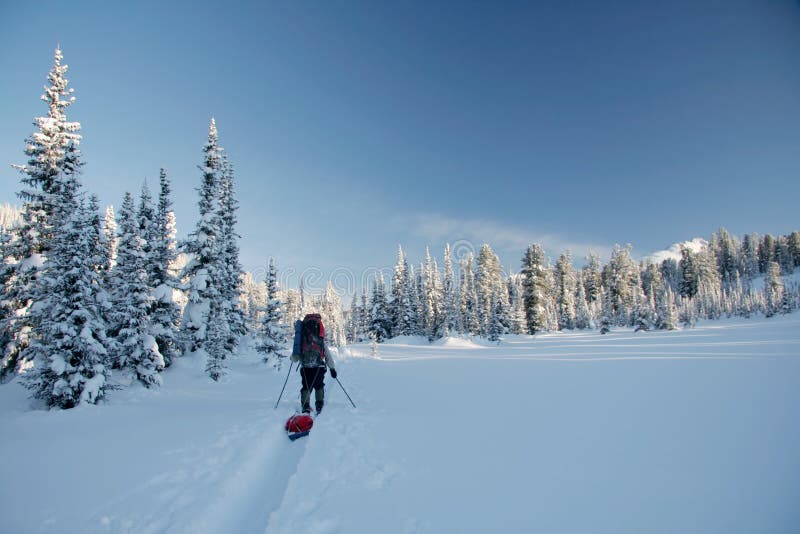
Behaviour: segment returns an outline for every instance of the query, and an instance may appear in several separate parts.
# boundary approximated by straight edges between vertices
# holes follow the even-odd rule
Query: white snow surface
[[[693,329],[668,332],[567,333],[507,338],[498,346],[481,341],[449,340],[429,345],[411,337],[380,346],[375,359],[368,344],[349,347],[338,354],[339,377],[359,408],[352,408],[336,382],[327,377],[327,404],[308,437],[290,443],[283,429],[284,420],[298,408],[299,375],[293,371],[280,407],[273,409],[287,370],[276,371],[250,349],[228,362],[231,371],[217,384],[207,379],[200,356],[181,357],[163,375],[164,387],[149,390],[139,386],[112,392],[107,404],[62,411],[33,410],[19,384],[0,385],[0,456],[5,459],[0,486],[0,532],[117,533],[475,533],[498,532],[596,533],[797,533],[800,524],[800,314],[767,319],[735,319],[702,323]]]

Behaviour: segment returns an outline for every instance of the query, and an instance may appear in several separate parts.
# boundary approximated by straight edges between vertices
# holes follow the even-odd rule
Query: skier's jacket
[[[335,362],[326,342],[324,328],[319,314],[307,314],[303,321],[296,321],[292,355],[292,361],[300,361],[303,368],[327,368],[335,369]]]

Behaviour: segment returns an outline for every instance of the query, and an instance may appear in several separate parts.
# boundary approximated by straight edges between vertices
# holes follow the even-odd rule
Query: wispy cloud
[[[470,243],[476,252],[483,243],[489,243],[496,252],[521,255],[530,244],[539,243],[553,259],[566,250],[570,250],[574,258],[579,259],[589,254],[590,251],[598,254],[604,259],[609,257],[612,247],[605,243],[589,243],[571,239],[561,235],[542,233],[490,219],[484,218],[467,219],[450,217],[439,214],[415,214],[396,217],[396,223],[403,226],[415,235],[431,242]]]

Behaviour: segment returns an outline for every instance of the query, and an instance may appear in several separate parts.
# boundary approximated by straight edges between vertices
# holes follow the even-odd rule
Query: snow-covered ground
[[[328,378],[328,405],[308,438],[291,443],[281,426],[298,405],[299,374],[293,373],[279,409],[272,410],[286,374],[263,365],[250,351],[229,363],[231,370],[222,383],[212,383],[203,375],[203,363],[185,357],[164,374],[164,387],[152,391],[137,387],[115,392],[107,405],[48,412],[30,410],[25,390],[14,383],[0,387],[0,474],[0,532],[375,533],[559,532],[576,533],[798,533],[800,524],[800,314],[777,318],[707,322],[693,329],[673,332],[570,333],[506,339],[502,345],[451,339],[432,345],[411,338],[379,346],[378,359],[371,358],[369,345],[350,347],[340,357],[340,378],[359,408],[353,409],[338,386]]]

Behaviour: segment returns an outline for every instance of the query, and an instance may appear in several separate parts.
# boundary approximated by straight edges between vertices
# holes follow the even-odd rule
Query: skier
[[[325,342],[325,333],[320,314],[307,314],[303,320],[295,322],[295,332],[292,355],[292,361],[300,361],[302,382],[301,395],[302,409],[303,413],[311,413],[310,396],[312,387],[315,393],[315,407],[318,415],[322,410],[324,405],[324,380],[326,368],[330,368],[332,378],[337,379],[337,372],[335,368],[335,362]]]

